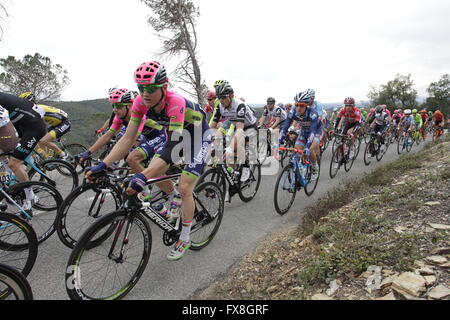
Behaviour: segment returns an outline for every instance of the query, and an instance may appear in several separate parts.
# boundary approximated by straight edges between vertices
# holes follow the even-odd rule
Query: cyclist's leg
[[[15,149],[12,156],[9,159],[8,165],[15,174],[17,178],[20,182],[25,182],[30,180],[23,164],[25,160],[31,153],[36,146],[38,142],[45,134],[46,130],[44,122],[40,119],[34,118],[27,121],[25,125],[18,126],[22,134],[19,145]],[[23,131],[26,124],[27,130]]]
[[[60,138],[70,131],[71,127],[71,124],[69,120],[65,120],[64,122],[53,128],[40,140],[40,144],[41,144],[48,148],[52,149],[55,153],[56,155],[63,156],[63,150],[62,150],[54,143],[52,141]]]
[[[158,151],[162,149],[166,141],[166,134],[162,134],[152,139],[146,139],[142,142],[141,142],[139,146],[128,155],[127,161],[131,168],[133,173],[138,173],[144,171],[144,167],[142,166],[142,162],[148,159],[152,159]]]

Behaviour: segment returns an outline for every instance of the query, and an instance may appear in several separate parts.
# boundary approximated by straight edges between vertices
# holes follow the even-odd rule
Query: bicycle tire
[[[196,184],[197,186],[204,182],[211,181],[217,183],[222,192],[224,196],[226,192],[226,179],[223,175],[220,168],[214,167],[207,170],[201,175]]]
[[[296,196],[297,190],[296,175],[292,163],[286,165],[278,176],[275,186],[274,193],[274,205],[276,212],[280,215],[284,215],[289,211],[292,206]],[[283,207],[278,199],[280,183],[283,184],[281,189],[288,191],[291,195],[289,200],[287,206]],[[283,185],[287,181],[289,186],[288,189],[284,189],[288,186]]]
[[[340,146],[333,152],[332,157],[330,163],[330,168],[329,172],[330,174],[330,178],[333,179],[335,178],[341,166],[341,162],[343,157],[343,148],[344,147]],[[335,165],[337,162],[338,166],[336,169]]]
[[[310,196],[313,194],[317,187],[320,176],[321,166],[321,161],[319,158],[318,165],[318,173],[316,178],[311,185],[312,169],[312,165],[308,166],[307,173],[307,180],[308,182],[304,189],[305,194],[309,197]]]
[[[121,191],[117,189],[115,185],[105,181],[101,186],[94,184],[85,184],[76,188],[64,200],[58,210],[55,223],[57,234],[62,243],[69,248],[73,249],[80,237],[92,223],[101,217],[113,211],[117,211],[120,207],[122,203]],[[110,194],[113,202],[107,201],[113,206],[105,206],[104,202],[107,199],[102,190],[110,190]],[[89,214],[94,211],[93,215]],[[94,194],[91,198],[92,193]]]
[[[200,184],[195,187],[194,192],[195,209],[194,218],[194,222],[192,226],[190,235],[191,245],[190,250],[198,251],[207,246],[215,236],[221,224],[224,212],[224,196],[221,192],[220,187],[214,182],[208,181]],[[202,191],[206,191],[205,196],[206,199],[214,199],[214,207],[210,207],[205,200],[201,200]],[[211,228],[206,229],[207,225]],[[200,234],[204,234],[204,236],[199,236]]]
[[[349,148],[349,149],[346,161],[344,163],[344,168],[346,172],[349,172],[352,167],[357,154],[357,151],[354,151],[354,155],[353,157],[349,157],[350,149],[351,151],[353,147],[354,149],[354,143],[352,143],[352,144]]]
[[[374,148],[373,144],[373,140],[371,139],[367,145],[366,145],[364,153],[364,163],[366,166],[370,165],[371,161],[371,158],[368,156],[372,154],[373,147]]]
[[[145,217],[139,212],[130,214],[123,210],[119,210],[101,218],[89,227],[79,240],[72,251],[68,261],[65,277],[66,291],[71,300],[118,300],[126,296],[134,287],[144,272],[151,254],[152,238],[151,230]],[[120,261],[114,261],[110,253],[116,253],[111,247],[111,242],[114,245],[122,241],[130,244],[125,249],[126,260]],[[109,238],[97,246],[92,246],[93,239],[97,233],[106,234],[102,229],[112,227],[116,229]],[[128,265],[136,270],[128,272],[124,275],[128,280],[120,281],[122,272]],[[142,244],[142,253],[135,254],[130,250],[135,250],[139,244]],[[102,292],[96,293],[97,283],[101,283]],[[90,281],[82,282],[80,277],[86,277],[87,273]],[[118,282],[120,288],[109,289],[109,286],[113,286]],[[110,271],[114,266],[119,266],[115,272]],[[130,262],[129,258],[136,258],[136,262]],[[130,226],[130,233],[126,235],[126,230]],[[93,273],[102,275],[96,277]],[[122,238],[127,235],[127,240]],[[91,256],[96,258],[90,260]],[[90,290],[95,290],[91,294]]]
[[[404,142],[405,137],[403,135],[399,137],[397,143],[397,152],[400,156],[402,154],[405,149],[405,140]]]
[[[31,287],[25,276],[21,272],[14,268],[5,264],[0,263],[0,283],[3,284],[0,289],[0,300],[4,300],[9,297],[14,296],[16,300],[33,300],[33,295]],[[2,288],[6,285],[6,289]]]
[[[240,181],[239,179],[238,186],[238,194],[240,198],[243,202],[249,202],[254,199],[259,189],[260,184],[261,180],[261,165],[259,164],[253,164],[248,166],[250,170],[250,176],[248,180],[244,182]],[[254,183],[256,183],[254,190],[251,194],[247,196],[243,191],[245,191],[247,187],[248,187]],[[257,177],[255,179],[255,173],[257,173]],[[242,168],[244,167],[241,167],[241,175],[242,173]]]
[[[33,215],[31,219],[34,231],[36,232],[39,244],[47,239],[56,231],[55,224],[57,210],[61,205],[62,201],[62,197],[56,188],[44,182],[36,181],[29,181],[15,184],[9,189],[8,194],[22,207],[25,199],[26,199],[26,195],[24,189],[33,188],[33,193],[39,197],[39,201],[32,206],[33,211]],[[50,199],[51,203],[47,205],[45,205],[44,201]],[[21,214],[21,210],[18,210],[17,214]],[[36,212],[35,213],[35,209],[40,211]],[[16,208],[14,205],[10,207]]]
[[[13,266],[20,271],[26,276],[29,274],[35,264],[38,252],[38,238],[32,226],[25,220],[13,214],[5,212],[0,212],[0,261],[9,265]]]

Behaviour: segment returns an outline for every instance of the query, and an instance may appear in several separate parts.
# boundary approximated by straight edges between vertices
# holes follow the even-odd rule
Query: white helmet
[[[0,127],[2,127],[8,124],[10,120],[9,118],[9,114],[8,110],[4,109],[1,105],[0,107]]]
[[[404,109],[404,114],[407,115],[411,115],[412,114],[412,110],[410,109],[406,109],[405,111]]]

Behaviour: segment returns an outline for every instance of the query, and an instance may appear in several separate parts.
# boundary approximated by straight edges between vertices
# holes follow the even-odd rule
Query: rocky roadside
[[[251,254],[242,259],[225,278],[216,282],[195,297],[207,300],[450,300],[450,140],[448,136],[440,143],[430,143],[420,153],[403,156],[393,163],[378,168],[370,174],[335,191],[315,207],[307,209],[300,225],[279,231],[268,238]],[[336,208],[337,203],[344,204]]]

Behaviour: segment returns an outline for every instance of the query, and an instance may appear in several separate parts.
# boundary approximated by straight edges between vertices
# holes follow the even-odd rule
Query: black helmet
[[[276,101],[273,97],[269,97],[267,100],[267,104],[275,104],[276,102]]]
[[[220,96],[228,95],[229,94],[234,93],[234,91],[228,81],[221,81],[221,83],[216,86],[215,87],[215,91],[218,98],[220,98]]]
[[[377,105],[375,112],[378,113],[378,114],[383,112],[384,110],[384,109],[380,104],[378,107]]]

